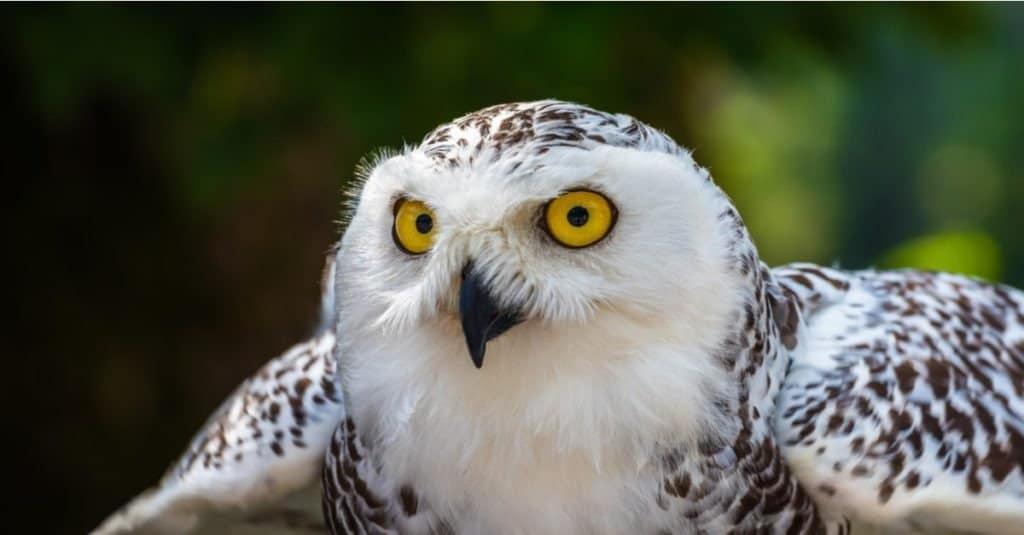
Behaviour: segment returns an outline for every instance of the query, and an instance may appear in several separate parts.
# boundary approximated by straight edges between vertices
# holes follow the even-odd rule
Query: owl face
[[[470,125],[450,136],[461,136],[441,158],[428,143],[376,163],[368,174],[339,253],[342,297],[350,300],[343,314],[364,329],[378,329],[397,337],[420,328],[444,329],[464,343],[462,358],[482,367],[488,343],[499,337],[515,337],[525,323],[578,332],[599,314],[659,326],[674,325],[683,331],[705,327],[707,316],[719,320],[733,304],[728,228],[720,216],[729,203],[686,152],[613,145],[587,139],[612,137],[596,126],[578,144],[497,146],[487,144],[504,120],[492,119],[493,129]],[[545,132],[536,127],[536,111],[532,135],[535,143]],[[611,115],[618,123],[631,119]],[[364,313],[350,314],[355,306]]]

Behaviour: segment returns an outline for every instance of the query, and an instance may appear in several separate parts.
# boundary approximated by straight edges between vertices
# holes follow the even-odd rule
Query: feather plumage
[[[900,530],[1013,533],[1024,523],[1024,294],[1014,289],[947,274],[910,271],[880,272],[846,272],[804,264],[777,269],[778,277],[806,309],[800,347],[795,353],[780,401],[778,432],[788,461],[824,511],[849,518],[856,523]]]
[[[254,507],[308,484],[323,455],[322,512],[331,533],[766,533],[845,535],[856,529],[1014,533],[1024,520],[1024,297],[1014,289],[949,275],[914,272],[845,272],[801,263],[772,270],[762,264],[739,213],[706,172],[668,136],[632,118],[556,100],[493,106],[436,128],[418,145],[371,162],[326,276],[322,334],[272,363],[247,383],[217,413],[161,485],[106,523],[101,534],[156,521],[186,527],[201,508]],[[609,235],[591,248],[566,250],[546,236],[537,216],[551,198],[580,187],[596,191],[614,202],[620,217]],[[460,331],[459,284],[470,264],[496,306],[517,309],[523,322],[489,343],[484,369],[471,366]],[[392,209],[399,198],[414,198],[433,208],[434,249],[411,258],[392,243]]]

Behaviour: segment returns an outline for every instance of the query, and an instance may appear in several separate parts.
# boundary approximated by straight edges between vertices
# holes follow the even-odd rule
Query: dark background
[[[746,5],[528,5],[414,5],[143,5],[3,6],[0,10],[0,114],[6,199],[12,349],[3,358],[10,424],[4,435],[17,496],[5,521],[10,528],[30,519],[31,532],[82,533],[136,492],[155,481],[195,429],[242,378],[308,332],[313,324],[322,254],[339,234],[340,193],[360,157],[375,148],[416,141],[435,124],[492,103],[555,97],[631,114],[666,131],[690,148],[736,201],[768,263],[806,260],[858,268],[919,265],[1024,285],[1024,250],[1019,203],[1024,196],[1024,9],[1018,5]]]

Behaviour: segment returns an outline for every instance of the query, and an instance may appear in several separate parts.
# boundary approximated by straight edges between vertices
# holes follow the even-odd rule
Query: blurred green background
[[[412,5],[94,5],[3,6],[0,10],[0,55],[5,181],[9,188],[7,261],[15,266],[7,283],[14,298],[13,350],[4,358],[13,426],[6,436],[20,493],[10,525],[32,518],[33,532],[82,533],[135,492],[154,482],[191,433],[245,375],[307,333],[313,324],[322,254],[336,237],[341,191],[359,158],[376,147],[415,142],[437,123],[496,102],[555,97],[631,114],[666,131],[691,149],[738,204],[767,262],[811,261],[853,268],[908,266],[945,269],[1024,286],[1024,242],[1020,202],[1024,195],[1024,12],[1021,5]]]

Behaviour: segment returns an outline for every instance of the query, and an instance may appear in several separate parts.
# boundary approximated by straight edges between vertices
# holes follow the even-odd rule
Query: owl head
[[[353,200],[348,227],[337,249],[338,336],[355,383],[372,384],[389,370],[414,368],[432,376],[455,375],[479,385],[498,375],[504,383],[526,384],[581,368],[630,369],[647,362],[649,381],[685,374],[696,388],[717,372],[710,359],[740,316],[748,288],[744,274],[756,254],[729,199],[683,149],[664,134],[626,115],[605,113],[581,105],[547,100],[491,106],[435,128],[419,145],[383,155],[367,166]]]

